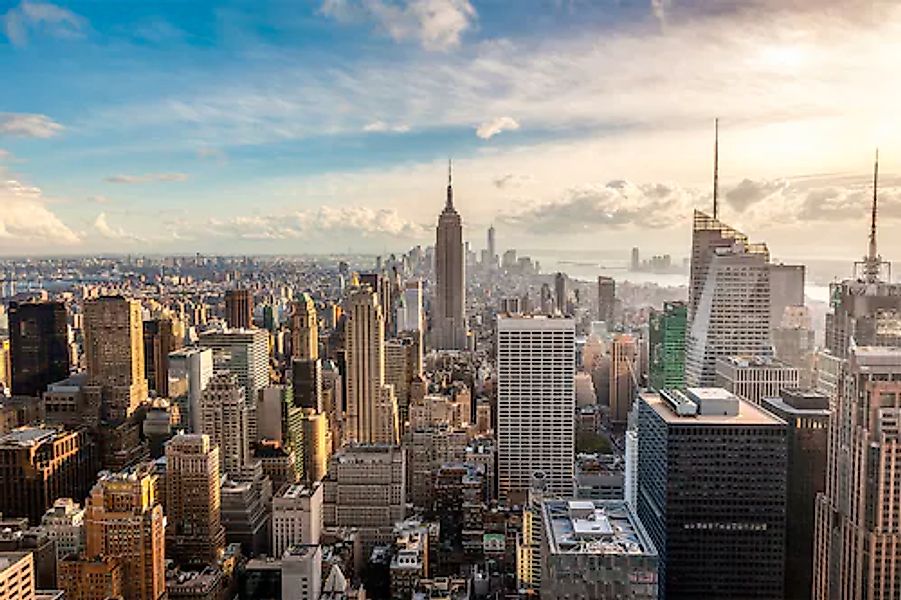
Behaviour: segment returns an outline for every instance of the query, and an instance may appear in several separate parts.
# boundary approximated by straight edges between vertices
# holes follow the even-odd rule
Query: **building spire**
[[[453,209],[453,199],[452,176],[452,159],[449,158],[448,163],[448,179],[447,194],[446,209]]]
[[[715,135],[714,158],[714,168],[713,191],[713,218],[718,220],[718,117],[715,120]]]
[[[881,262],[877,249],[877,210],[878,188],[878,176],[879,156],[877,147],[875,156],[874,169],[873,190],[873,194],[871,214],[871,222],[868,253],[865,262],[864,274],[868,282],[874,282],[878,280],[880,270]]]

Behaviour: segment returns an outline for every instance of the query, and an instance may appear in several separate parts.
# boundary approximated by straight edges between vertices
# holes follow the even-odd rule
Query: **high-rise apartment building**
[[[423,302],[422,281],[417,279],[406,282],[401,298],[401,303],[398,309],[397,326],[398,332],[413,331],[423,332]]]
[[[211,443],[219,449],[220,469],[224,474],[235,475],[250,461],[249,420],[249,412],[244,389],[239,383],[236,375],[229,372],[220,372],[215,374],[208,384],[201,397],[200,416],[201,425],[200,432],[209,436]]]
[[[36,600],[34,559],[30,552],[0,552],[0,600]]]
[[[606,323],[608,328],[611,328],[614,320],[615,302],[615,279],[605,276],[598,276],[597,284],[598,286],[598,320]]]
[[[121,561],[124,581],[124,596],[130,600],[158,600],[165,597],[165,518],[157,497],[157,478],[150,465],[143,465],[137,468],[117,473],[108,473],[99,480],[91,491],[85,510],[86,544],[86,555],[90,557],[116,557]]]
[[[346,384],[347,388],[345,440],[363,443],[381,443],[396,444],[399,439],[399,427],[397,405],[394,388],[385,381],[385,333],[384,319],[375,292],[365,286],[352,292],[349,298],[345,331]]]
[[[502,498],[524,497],[535,473],[542,473],[551,492],[565,496],[572,495],[574,469],[575,361],[575,327],[573,319],[500,315],[497,324],[497,425],[499,490]]]
[[[798,369],[770,356],[730,356],[718,359],[716,366],[716,385],[725,389],[755,404],[760,404],[763,398],[770,397],[778,397],[784,388],[797,388],[799,384],[799,376]]]
[[[46,389],[49,384],[65,379],[69,374],[70,364],[67,331],[67,313],[65,304],[58,302],[39,302],[18,303],[12,302],[9,307],[8,314],[10,345],[10,386],[13,395],[39,397]]]
[[[451,174],[449,170],[446,205],[439,217],[436,233],[435,258],[435,290],[431,318],[431,346],[436,349],[463,350],[467,348],[467,327],[465,317],[465,266],[463,249],[461,217],[453,205],[453,191]]]
[[[250,290],[243,288],[226,290],[225,295],[225,311],[226,323],[230,328],[239,329],[248,329],[252,327],[253,323],[253,298]]]
[[[541,556],[541,582],[540,597],[548,599],[571,598],[590,598],[594,600],[616,600],[626,597],[637,600],[658,600],[658,555],[650,537],[629,505],[620,500],[544,500],[541,505],[543,530]]]
[[[626,423],[638,385],[639,370],[638,359],[638,342],[634,336],[627,334],[620,334],[615,336],[610,347],[610,359],[609,396],[610,418],[613,423],[622,426]]]
[[[319,357],[318,318],[314,301],[308,293],[303,293],[298,300],[293,301],[289,322],[291,333],[291,356],[302,361],[316,361]]]
[[[686,383],[690,386],[711,386],[715,385],[716,363],[718,358],[737,355],[768,355],[772,353],[770,331],[770,270],[768,249],[762,244],[747,244],[743,235],[696,210],[690,293],[688,332],[686,342]]]
[[[323,525],[323,487],[318,483],[313,486],[289,485],[273,497],[272,520],[272,556],[281,557],[287,549],[296,544],[319,544]]]
[[[220,516],[220,448],[212,444],[209,435],[199,434],[182,434],[174,437],[166,446],[166,534],[167,556],[183,566],[214,564],[221,557],[225,544],[225,533]]]
[[[115,423],[126,421],[148,397],[148,385],[145,375],[145,363],[141,306],[139,302],[118,296],[106,296],[85,301],[84,309],[84,347],[88,378],[85,395],[99,400],[103,418]]]
[[[169,354],[169,380],[168,385],[174,402],[179,406],[181,418],[181,424],[190,431],[197,432],[201,430],[200,417],[200,404],[203,392],[213,375],[213,351],[209,348],[185,348]]]
[[[660,597],[675,600],[715,597],[783,599],[786,530],[786,490],[787,456],[785,421],[720,388],[688,388],[685,393],[675,390],[641,393],[638,408],[639,432],[637,512],[660,555]]]
[[[48,509],[57,498],[84,498],[91,486],[99,468],[98,455],[94,443],[84,429],[71,431],[43,426],[28,426],[14,430],[0,438],[0,513],[9,516],[27,517],[33,525],[38,523]]]
[[[327,475],[323,482],[323,518],[325,527],[354,527],[359,530],[364,544],[368,549],[375,543],[393,543],[393,525],[404,519],[406,506],[406,467],[405,450],[398,446],[382,445],[357,445],[344,447],[332,456]]]
[[[169,379],[169,354],[183,347],[183,333],[181,323],[172,317],[164,316],[143,322],[143,333],[145,364],[145,377],[151,390],[155,391],[159,396],[169,398],[168,383]]]
[[[778,397],[762,398],[761,406],[788,423],[787,521],[786,534],[785,598],[810,598],[813,580],[815,509],[817,495],[823,493],[826,487],[827,451],[829,424],[829,398],[817,392],[798,389],[784,389]]]
[[[650,389],[674,388],[679,389],[685,387],[685,345],[687,314],[687,305],[683,302],[665,302],[662,311],[652,310],[649,319],[649,385]]]

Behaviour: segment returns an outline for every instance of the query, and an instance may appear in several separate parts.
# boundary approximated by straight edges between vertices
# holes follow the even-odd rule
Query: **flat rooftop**
[[[635,515],[623,500],[550,500],[544,502],[542,506],[545,529],[551,553],[558,554],[639,555],[656,555],[657,551]]]
[[[738,399],[738,410],[736,415],[710,415],[700,414],[685,416],[677,414],[663,398],[656,392],[642,392],[639,397],[667,423],[683,425],[723,425],[732,426],[763,425],[785,425],[783,420],[754,404],[742,399]],[[720,388],[691,388],[695,390],[720,390]],[[710,394],[718,394],[720,391],[711,391]]]
[[[718,362],[738,368],[770,368],[795,369],[783,361],[773,356],[755,355],[734,355],[736,356],[719,357]]]
[[[0,438],[0,446],[7,447],[32,447],[53,440],[62,430],[54,428],[45,427],[41,426],[37,427],[29,427],[25,426],[11,431]]]

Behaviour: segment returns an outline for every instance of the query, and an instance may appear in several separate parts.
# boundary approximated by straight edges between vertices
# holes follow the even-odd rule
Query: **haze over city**
[[[714,117],[720,117],[721,217],[755,237],[765,236],[775,257],[837,259],[861,255],[874,149],[883,152],[880,215],[888,231],[901,217],[899,88],[896,57],[901,53],[901,8],[891,1],[708,1],[704,0],[471,2],[467,0],[326,0],[322,2],[207,2],[123,3],[96,0],[61,3],[7,2],[0,6],[0,68],[5,74],[0,109],[0,251],[4,255],[115,253],[392,253],[431,240],[449,155],[455,162],[456,204],[463,214],[464,234],[479,249],[485,228],[494,223],[504,246],[603,253],[622,257],[638,241],[651,252],[685,256],[691,210],[711,205]],[[901,237],[885,235],[880,250],[888,258],[901,252]]]

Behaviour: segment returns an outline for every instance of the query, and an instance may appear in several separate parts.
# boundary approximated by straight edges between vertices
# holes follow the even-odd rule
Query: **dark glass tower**
[[[12,377],[11,386],[13,395],[40,396],[51,383],[65,379],[69,374],[69,355],[67,341],[67,316],[65,304],[58,302],[11,303],[9,309],[9,321]]]

